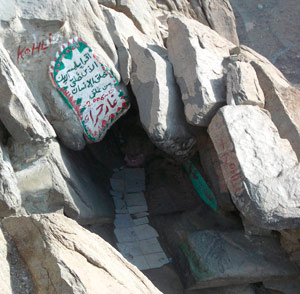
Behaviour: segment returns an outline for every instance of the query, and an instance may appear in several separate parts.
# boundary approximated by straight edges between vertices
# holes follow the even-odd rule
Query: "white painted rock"
[[[168,46],[168,56],[173,65],[177,83],[179,84],[185,108],[185,113],[187,121],[191,124],[199,126],[208,126],[211,119],[218,109],[225,104],[226,94],[226,83],[224,75],[223,61],[224,57],[228,57],[230,48],[235,46],[231,43],[206,26],[194,20],[183,18],[177,18],[173,17],[168,20],[169,29]]]
[[[254,67],[261,87],[264,93],[265,99],[265,108],[270,112],[272,120],[278,129],[279,133],[282,138],[288,139],[299,160],[300,160],[300,115],[299,117],[300,109],[300,89],[291,86],[280,71],[265,58],[251,49],[245,46],[241,46],[241,55]]]
[[[100,237],[84,229],[74,221],[69,219],[62,215],[56,214],[49,214],[45,215],[33,215],[29,217],[13,217],[4,219],[4,226],[12,238],[15,242],[19,252],[26,264],[34,279],[37,293],[53,293],[76,294],[84,293],[91,294],[107,294],[118,293],[131,294],[135,293],[148,294],[157,294],[161,293],[139,270],[128,262],[112,247]]]
[[[280,230],[297,226],[300,222],[300,167],[296,156],[287,140],[281,139],[277,130],[268,115],[256,106],[241,106],[224,106],[214,117],[208,129],[221,163],[223,174],[234,203],[246,219],[258,227],[269,229]]]
[[[264,94],[260,86],[254,68],[249,63],[238,61],[230,63],[228,67],[227,80],[227,105],[257,105],[263,108],[265,100]]]
[[[132,67],[131,84],[133,92],[136,97],[139,109],[140,117],[143,126],[152,142],[160,149],[171,155],[179,157],[185,157],[190,153],[195,141],[189,130],[189,126],[185,120],[178,88],[176,84],[171,63],[166,59],[166,50],[160,47],[154,47],[138,41],[131,37],[129,42],[133,65]]]
[[[52,85],[49,76],[49,66],[60,46],[72,38],[77,37],[82,39],[89,44],[96,54],[110,70],[111,69],[118,81],[121,77],[116,69],[118,58],[114,44],[105,24],[103,15],[96,0],[85,0],[77,2],[70,0],[57,0],[53,1],[45,0],[38,5],[34,2],[26,1],[15,1],[9,5],[13,6],[9,11],[17,11],[18,13],[1,16],[1,22],[4,18],[7,23],[6,27],[0,26],[0,40],[4,45],[14,63],[24,78],[35,99],[42,111],[53,126],[58,136],[65,146],[71,149],[78,150],[83,149],[86,143],[83,136],[84,131],[76,114],[65,102]],[[0,5],[0,10],[5,12],[7,4],[2,1]]]

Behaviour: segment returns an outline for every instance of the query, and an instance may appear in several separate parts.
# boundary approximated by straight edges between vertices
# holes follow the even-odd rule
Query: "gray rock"
[[[299,276],[298,278],[292,279],[284,279],[272,280],[264,281],[263,284],[267,289],[276,291],[275,293],[293,294],[297,294],[299,293],[300,285],[300,281]]]
[[[177,83],[179,84],[185,108],[185,115],[188,122],[194,125],[201,126],[208,126],[211,119],[218,109],[225,104],[226,94],[226,82],[224,76],[223,58],[229,56],[229,50],[235,46],[206,26],[201,24],[197,21],[184,18],[177,18],[173,17],[168,19],[169,30],[168,45],[168,56],[173,65]]]
[[[152,142],[160,149],[169,154],[176,157],[186,157],[191,153],[195,140],[189,130],[189,127],[185,120],[182,108],[182,102],[179,95],[179,90],[175,82],[171,63],[166,59],[166,51],[162,48],[145,44],[130,37],[130,51],[133,63],[131,79],[132,90],[136,97],[139,109],[140,117],[143,126]]]
[[[35,215],[28,217],[12,217],[4,219],[4,226],[15,242],[19,252],[31,273],[35,282],[37,293],[54,293],[77,294],[81,293],[96,294],[101,293],[105,294],[118,293],[122,293],[126,294],[135,293],[151,294],[160,293],[146,277],[132,265],[128,262],[112,247],[97,235],[89,232],[80,226],[74,221],[61,215],[55,214],[49,214],[47,215]]]
[[[205,15],[210,27],[222,36],[233,43],[239,46],[239,41],[236,29],[236,25],[234,13],[229,0],[202,0],[202,5]]]
[[[288,260],[276,239],[265,237],[245,237],[242,231],[221,232],[217,231],[200,231],[189,235],[186,242],[181,246],[189,267],[189,274],[187,277],[189,289],[196,289],[226,286],[238,284],[246,284],[258,282],[272,278],[285,277],[291,277],[295,275],[299,272],[298,268]]]
[[[265,99],[264,94],[260,86],[254,69],[249,63],[237,61],[229,64],[227,76],[227,105],[248,105],[257,105],[263,107],[265,103]]]
[[[24,262],[22,261],[14,243],[10,237],[7,233],[3,228],[2,224],[0,224],[0,260],[1,264],[0,273],[0,294],[27,294],[36,293],[32,279],[32,278],[29,272],[26,268]]]
[[[300,106],[299,102],[300,96],[300,90],[291,86],[279,70],[274,66],[265,58],[251,49],[245,46],[241,46],[241,53],[244,58],[251,63],[255,70],[261,87],[264,93],[266,102],[264,107],[270,112],[272,120],[278,129],[279,133],[282,138],[288,139],[297,155],[299,161],[300,159],[300,120],[299,116]]]
[[[300,167],[296,155],[293,151],[290,144],[287,140],[281,139],[277,130],[268,115],[256,106],[226,106],[221,109],[213,119],[208,129],[221,163],[222,171],[233,201],[242,214],[251,223],[262,228],[278,230],[296,227],[300,222],[299,198],[300,190],[299,184],[300,174]]]
[[[21,197],[20,192],[17,186],[17,180],[13,169],[10,160],[7,150],[0,143],[0,217],[4,217],[15,213],[19,211],[21,207]]]
[[[130,18],[138,29],[143,33],[147,35],[153,39],[158,44],[162,45],[162,39],[157,26],[156,20],[153,14],[150,6],[147,0],[117,0],[117,4],[115,9],[122,12]]]
[[[88,169],[86,168],[83,160],[78,156],[74,159],[68,151],[60,147],[56,141],[50,143],[38,152],[34,153],[35,149],[32,144],[28,144],[18,145],[14,143],[11,153],[14,158],[13,165],[16,171],[16,176],[22,199],[22,207],[29,213],[44,213],[62,211],[68,216],[83,224],[101,223],[111,221],[113,214],[113,206],[111,202],[110,196],[103,191],[101,186],[95,184],[89,177]],[[24,160],[22,154],[30,154],[29,149],[33,152],[29,158]]]
[[[0,108],[0,112],[1,120],[14,139],[21,142],[34,140],[39,141],[45,140],[56,136],[52,127],[42,113],[35,101],[31,92],[18,69],[16,68],[4,47],[0,43],[0,86],[1,90],[0,97],[1,101]]]

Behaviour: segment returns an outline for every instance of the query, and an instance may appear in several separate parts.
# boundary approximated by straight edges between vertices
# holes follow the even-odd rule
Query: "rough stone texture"
[[[228,68],[227,79],[227,105],[239,105],[243,104],[256,105],[263,107],[265,103],[265,99],[264,94],[260,86],[254,69],[249,63],[237,61],[229,64]]]
[[[131,68],[132,62],[131,55],[129,51],[129,47],[128,42],[129,37],[133,36],[142,40],[146,40],[148,44],[154,41],[149,37],[143,34],[135,25],[131,19],[124,14],[116,11],[112,9],[101,7],[106,19],[106,24],[109,31],[117,48],[118,55],[119,59],[119,63],[120,73],[123,81],[126,85],[130,82]]]
[[[31,276],[20,257],[15,245],[8,234],[3,230],[2,224],[0,224],[0,261],[1,265],[0,272],[0,294],[36,294],[35,290]]]
[[[243,215],[252,223],[262,228],[278,230],[297,226],[300,222],[299,197],[300,189],[299,185],[300,173],[300,167],[296,156],[287,140],[281,139],[276,128],[267,114],[261,110],[256,106],[226,106],[221,109],[214,118],[211,123],[208,130],[220,159],[223,174],[234,203]]]
[[[31,273],[36,283],[37,293],[71,293],[88,293],[92,294],[103,293],[111,294],[112,293],[160,293],[144,275],[128,262],[114,249],[102,239],[96,235],[91,233],[79,226],[76,222],[58,214],[49,214],[47,215],[35,215],[28,217],[12,217],[4,219],[4,226],[15,242],[19,252]]]
[[[183,105],[179,95],[179,91],[174,78],[171,64],[166,57],[167,51],[160,47],[154,47],[137,41],[133,38],[129,38],[130,51],[133,62],[131,81],[132,89],[136,97],[139,109],[140,118],[143,126],[152,141],[157,147],[170,155],[183,158],[188,156],[191,152],[195,141],[190,131],[182,110]]]
[[[83,161],[79,156],[73,157],[71,153],[61,147],[55,141],[43,146],[35,146],[28,144],[19,145],[15,143],[12,145],[11,152],[14,159],[13,163],[22,199],[22,207],[29,213],[41,213],[54,212],[63,210],[65,214],[83,224],[96,223],[111,221],[113,213],[112,204],[108,194],[104,192],[102,187],[93,182],[89,177],[89,173]],[[25,159],[23,154],[26,155]]]
[[[7,150],[0,143],[0,217],[4,217],[12,214],[17,212],[21,207],[21,197],[20,192],[17,186],[17,180],[11,164],[9,156]]]
[[[236,17],[238,34],[241,43],[246,45],[252,48],[269,59],[274,65],[280,69],[290,82],[300,85],[300,57],[299,53],[300,45],[300,37],[299,0],[287,0],[283,1],[273,0],[268,1],[246,0],[230,0],[232,6]]]
[[[62,44],[67,42],[71,38],[76,36],[81,38],[91,46],[96,54],[113,72],[119,81],[120,76],[115,67],[117,65],[118,57],[114,44],[104,22],[104,17],[96,0],[84,0],[79,2],[70,0],[60,0],[50,1],[46,0],[36,5],[36,3],[31,1],[18,1],[8,4],[1,2],[1,10],[5,11],[7,6],[12,6],[9,12],[15,10],[15,13],[2,16],[1,21],[5,19],[6,22],[1,22],[0,31],[1,39],[12,60],[23,76],[35,99],[38,103],[42,111],[53,126],[58,136],[64,145],[72,149],[77,150],[83,149],[85,145],[85,140],[83,136],[83,129],[75,113],[70,109],[57,92],[52,85],[48,73],[49,63],[54,59],[56,53]],[[49,38],[51,38],[51,46],[49,46]],[[37,119],[37,115],[32,116]]]
[[[217,209],[224,211],[235,211],[236,209],[232,202],[231,197],[226,184],[224,177],[222,173],[220,162],[217,154],[211,140],[208,141],[199,151],[201,165],[209,181],[210,185],[215,196],[217,201]],[[201,141],[200,144],[201,146]]]
[[[252,283],[278,277],[294,277],[299,271],[296,265],[295,265],[288,260],[276,239],[264,237],[245,237],[243,231],[233,231],[229,232],[211,231],[207,230],[193,233],[189,235],[186,242],[181,247],[189,265],[190,276],[189,274],[187,280],[190,289],[197,289],[231,285]]]
[[[126,15],[132,20],[137,28],[143,33],[151,37],[157,44],[162,44],[162,39],[157,26],[156,20],[149,4],[147,0],[117,0],[117,4],[115,8],[117,10],[124,13]]]
[[[228,40],[237,45],[239,45],[239,41],[236,29],[235,17],[229,0],[202,0],[202,6],[208,22],[211,28],[224,37]]]
[[[14,138],[15,140],[20,141],[45,140],[55,136],[54,130],[44,116],[34,100],[33,96],[24,79],[12,61],[4,47],[0,43],[0,86],[1,90],[0,97],[1,101],[0,110],[0,114],[1,120],[7,129]]]
[[[299,101],[300,97],[300,90],[291,86],[279,70],[275,67],[265,58],[246,46],[241,46],[241,53],[244,58],[251,63],[255,70],[261,87],[265,96],[265,107],[270,113],[273,121],[276,126],[277,127],[281,137],[289,140],[299,160],[300,158],[300,119],[299,117],[300,105]]]
[[[173,65],[176,79],[180,87],[182,97],[185,107],[185,113],[187,121],[193,125],[202,126],[207,126],[215,113],[225,102],[226,96],[223,62],[224,57],[229,56],[229,50],[235,46],[217,34],[217,33],[196,21],[185,18],[177,18],[173,17],[168,20],[169,29],[168,46],[168,56]]]

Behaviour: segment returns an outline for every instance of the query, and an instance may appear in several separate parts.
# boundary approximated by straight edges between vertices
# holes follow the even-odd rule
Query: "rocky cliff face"
[[[100,0],[20,1],[0,1],[0,260],[0,293],[162,293],[237,293],[299,293],[300,285],[299,275],[300,179],[300,121],[299,117],[300,93],[269,60],[239,41],[234,13],[229,0]],[[116,246],[113,230],[114,211],[134,216],[134,224],[149,223],[157,230],[162,247],[173,263],[159,269],[144,271],[160,291],[138,269],[123,258],[111,245]],[[133,178],[109,180],[114,170],[125,165],[132,169],[144,167],[146,174],[144,209],[116,207],[131,193],[126,187]],[[130,244],[122,244],[130,254]],[[110,183],[117,185],[110,194]],[[211,202],[212,198],[217,207],[205,205]],[[105,238],[109,243],[84,228]],[[239,12],[238,7],[238,1],[232,1]]]

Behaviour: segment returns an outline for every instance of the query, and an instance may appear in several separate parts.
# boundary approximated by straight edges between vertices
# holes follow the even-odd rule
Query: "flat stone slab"
[[[135,225],[139,225],[148,224],[149,222],[149,221],[148,217],[143,217],[141,218],[133,219],[133,221]]]
[[[114,224],[116,228],[134,227],[134,223],[133,220],[129,214],[116,214],[115,217]]]
[[[148,211],[148,207],[144,205],[142,206],[135,206],[127,207],[128,210],[130,214],[133,214],[146,212]]]
[[[268,237],[254,237],[245,236],[243,231],[234,231],[228,232],[210,231],[206,230],[193,233],[188,236],[186,242],[182,244],[181,248],[189,268],[187,275],[187,283],[190,289],[197,289],[227,286],[237,284],[247,284],[259,282],[265,280],[286,277],[290,277],[299,273],[298,269],[286,256],[277,239]]]
[[[145,176],[144,169],[142,168],[126,168],[125,170],[124,168],[125,176],[125,182],[126,192],[130,193],[139,192],[145,191]]]
[[[145,197],[143,192],[138,192],[140,193],[126,193],[124,199],[125,197],[125,199],[127,206],[147,206],[147,201],[146,203]]]

